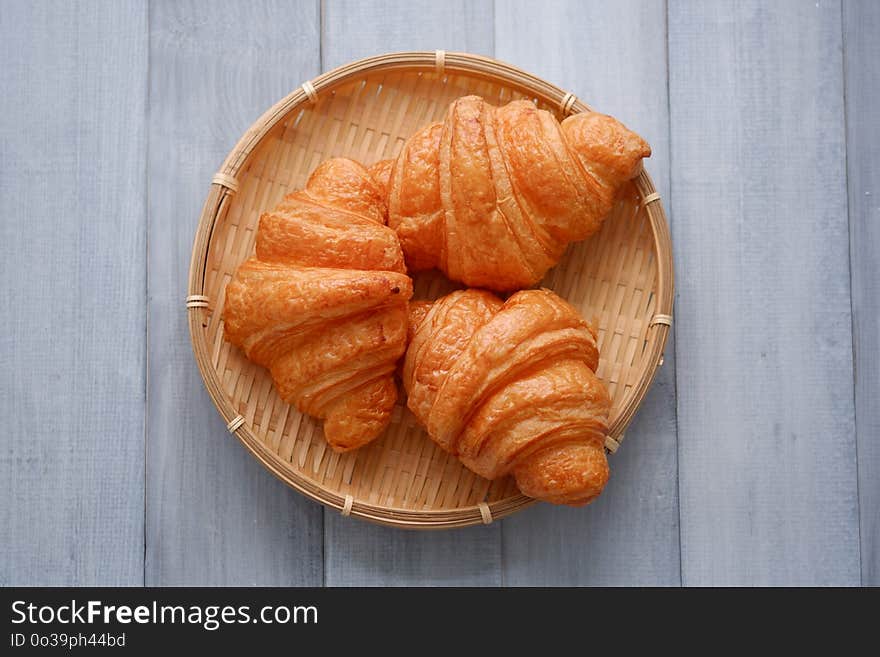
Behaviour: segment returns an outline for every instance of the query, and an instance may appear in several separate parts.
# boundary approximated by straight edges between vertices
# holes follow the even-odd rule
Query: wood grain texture
[[[0,302],[5,328],[0,337],[0,413],[5,421],[0,467],[0,585],[140,585],[143,580],[145,228],[146,220],[144,182],[147,54],[146,7],[143,2],[3,2],[0,7],[0,235],[5,252],[0,262]]]
[[[376,586],[502,586],[499,523],[488,526],[439,531],[410,531],[373,525],[343,517],[328,510],[325,520],[325,561],[326,585],[331,587]]]
[[[149,338],[147,480],[146,582],[151,585],[320,585],[322,581],[322,509],[285,486],[266,471],[231,437],[205,391],[192,355],[184,308],[192,239],[210,179],[240,135],[269,106],[318,72],[319,22],[317,2],[261,2],[225,3],[219,12],[216,3],[155,1],[150,8],[149,235]]]
[[[503,522],[504,582],[509,585],[676,585],[680,583],[674,380],[675,360],[671,338],[665,351],[665,362],[618,452],[610,458],[612,477],[601,499],[584,509],[570,509],[539,505]],[[669,137],[666,60],[665,5],[662,1],[586,2],[574,1],[554,3],[552,11],[538,2],[504,2],[506,11],[496,11],[496,55],[570,91],[599,111],[612,114],[648,139],[654,153],[646,165],[663,199],[669,198]]]
[[[325,572],[327,586],[386,586],[501,585],[500,525],[439,532],[410,532],[370,525],[326,510],[325,525]],[[343,2],[330,0],[323,5],[323,55],[325,70],[362,57],[391,51],[436,49],[459,50],[492,55],[493,46],[492,4],[488,2],[419,2],[401,1],[386,3]]]
[[[429,0],[395,0],[380,2],[364,2],[356,0],[322,0],[322,66],[325,71],[364,57],[391,52],[411,50],[436,50],[459,51],[492,56],[494,45],[493,15],[494,7],[492,0],[450,0],[443,2],[433,2]]]
[[[673,213],[678,274],[676,322],[682,570],[684,585],[858,584],[859,555],[845,167],[840,5],[836,2],[673,2],[669,6],[669,35]]]
[[[862,585],[880,586],[880,451],[880,291],[880,124],[877,119],[880,105],[880,39],[880,3],[869,0],[844,2],[844,32],[847,144],[853,332],[855,363],[855,403],[858,449]]]

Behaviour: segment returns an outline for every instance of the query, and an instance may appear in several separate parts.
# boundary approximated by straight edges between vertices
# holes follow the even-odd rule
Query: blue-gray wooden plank
[[[670,0],[669,31],[672,200],[678,295],[674,330],[676,335],[682,570],[684,585],[858,584],[859,553],[845,157],[841,9],[840,2],[686,2]]]
[[[853,333],[855,364],[855,403],[858,448],[862,578],[863,585],[880,586],[880,403],[880,259],[880,122],[878,118],[880,102],[880,3],[873,0],[857,0],[844,3],[844,34],[848,176],[852,291]]]
[[[146,580],[149,585],[319,585],[322,581],[322,509],[275,479],[230,436],[205,391],[192,355],[184,307],[192,240],[210,179],[239,137],[265,109],[319,71],[319,14],[316,0],[293,3],[267,0],[233,3],[163,1],[150,3],[149,220],[149,287]]]
[[[325,563],[326,583],[330,586],[385,586],[501,585],[501,546],[499,525],[438,532],[410,532],[367,524],[327,510],[325,520]],[[440,49],[459,50],[491,55],[493,48],[492,3],[484,0],[476,2],[467,1],[418,3],[402,0],[378,4],[335,0],[323,4],[323,32],[322,51],[324,68],[329,69],[359,58],[391,51]]]
[[[674,348],[670,338],[665,354],[665,363],[617,453],[610,458],[612,477],[601,499],[584,509],[570,509],[539,505],[503,522],[504,582],[511,585],[676,585],[680,584],[679,522],[675,415]],[[573,1],[545,5],[528,2],[505,3],[506,12],[496,11],[496,55],[571,91],[597,110],[613,114],[650,141],[654,153],[646,164],[663,199],[669,198],[669,136],[666,59],[665,4],[661,0],[606,3],[599,0],[587,2]]]
[[[364,2],[356,0],[324,0],[322,4],[323,25],[322,38],[322,67],[328,70],[364,57],[398,51],[443,49],[491,56],[493,51],[493,25],[494,3],[490,0],[447,0],[443,2],[395,0],[376,2]]]
[[[6,329],[0,335],[0,414],[4,419],[4,446],[0,456],[0,585],[137,585],[143,583],[144,469],[145,186],[147,31],[145,2],[58,2],[2,2],[0,8],[0,232],[5,255],[0,261],[0,305]]]

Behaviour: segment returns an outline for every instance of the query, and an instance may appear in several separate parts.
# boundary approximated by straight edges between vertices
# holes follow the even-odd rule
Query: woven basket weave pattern
[[[328,91],[309,84],[288,107],[275,106],[251,128],[227,160],[208,198],[194,249],[190,294],[208,297],[207,307],[198,300],[189,308],[195,353],[210,392],[227,421],[238,423],[233,430],[266,466],[287,482],[320,501],[357,516],[399,526],[433,528],[474,524],[505,515],[530,503],[507,478],[492,483],[473,474],[429,440],[401,401],[395,411],[385,436],[358,451],[340,455],[330,450],[323,438],[320,421],[301,414],[280,399],[267,372],[249,362],[240,351],[223,340],[222,314],[225,287],[238,265],[252,254],[260,214],[274,206],[285,194],[304,185],[311,171],[328,157],[347,156],[367,164],[396,155],[407,137],[430,121],[441,120],[450,101],[462,95],[476,93],[498,105],[523,96],[560,116],[562,106],[578,107],[570,94],[557,103],[505,79],[488,78],[481,72],[452,70],[451,54],[444,54],[441,73],[436,66],[374,67],[342,76]],[[658,236],[652,212],[664,222],[660,202],[642,203],[653,190],[646,173],[626,191],[596,237],[570,247],[560,264],[548,273],[542,285],[558,292],[598,326],[601,358],[598,374],[608,385],[614,402],[609,450],[616,449],[620,436],[651,380],[668,326],[650,323],[656,312],[669,313],[668,304],[658,309]],[[433,271],[415,277],[415,298],[435,298],[457,287]]]

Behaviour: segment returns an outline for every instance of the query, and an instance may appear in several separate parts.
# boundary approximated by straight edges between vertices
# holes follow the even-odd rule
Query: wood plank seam
[[[669,0],[664,0],[664,35],[666,66],[666,74],[667,126],[669,143],[668,158],[669,174],[667,180],[668,190],[668,200],[670,231],[673,232],[675,212],[673,198],[674,144],[674,137],[672,127],[672,97],[670,85],[671,71],[670,53]],[[678,575],[680,588],[684,585],[682,561],[682,521],[681,498],[681,479],[680,475],[681,453],[678,407],[679,399],[678,383],[679,375],[679,368],[675,367],[673,378],[673,407],[672,412],[675,437],[676,455],[675,489],[678,500]],[[678,354],[678,324],[670,327],[673,350],[673,354]],[[675,296],[673,302],[673,314],[675,311]]]
[[[843,0],[839,2],[841,42],[843,53],[841,59],[841,77],[843,89],[844,159],[844,165],[847,176],[846,210],[847,214],[848,246],[848,259],[847,263],[850,286],[850,325],[852,344],[852,398],[854,413],[858,415],[857,400],[857,374],[856,367],[857,361],[856,344],[857,330],[853,294],[852,295],[853,277],[852,252],[853,228],[853,221],[848,177],[849,173],[848,115],[847,74],[847,38],[845,26],[845,12]],[[858,425],[856,424],[856,439],[854,443],[854,455],[856,462],[856,496],[857,514],[859,521],[857,530],[858,538],[859,567],[859,581],[860,585],[864,584],[864,571],[861,550],[861,506],[860,479],[858,475]]]
[[[847,220],[849,255],[850,309],[853,369],[853,406],[855,413],[856,496],[859,520],[858,532],[860,585],[877,586],[880,582],[880,554],[878,550],[876,524],[865,525],[877,492],[863,486],[863,478],[871,482],[871,469],[876,466],[878,453],[870,449],[870,432],[877,427],[878,412],[874,401],[878,396],[876,359],[872,367],[870,356],[877,344],[876,321],[877,315],[877,295],[872,293],[871,284],[877,285],[876,249],[877,233],[871,231],[871,195],[877,193],[877,131],[872,132],[871,111],[880,92],[880,77],[871,71],[880,49],[876,44],[876,30],[880,25],[880,11],[874,2],[851,1],[841,4],[841,36],[843,47],[842,66],[845,140],[844,153],[847,178]],[[869,447],[867,452],[859,447]]]

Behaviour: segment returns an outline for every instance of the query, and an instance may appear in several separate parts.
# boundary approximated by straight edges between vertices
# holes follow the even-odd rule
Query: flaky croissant
[[[386,160],[374,165],[373,171],[388,192],[389,225],[398,232],[410,271],[437,267],[450,278],[470,286],[506,291],[533,286],[557,263],[569,242],[583,240],[598,230],[609,211],[622,184],[639,173],[642,159],[651,155],[650,146],[611,116],[590,112],[573,115],[560,124],[553,115],[522,99],[497,108],[476,96],[466,96],[451,103],[443,123],[432,123],[409,138],[392,167]]]
[[[324,430],[327,441],[336,452],[357,448],[378,436],[388,424],[398,394],[392,375],[406,345],[408,300],[412,294],[412,280],[406,275],[400,244],[393,230],[384,225],[385,209],[380,189],[364,167],[348,159],[331,159],[318,166],[303,190],[289,194],[275,209],[262,215],[256,237],[256,256],[242,264],[227,286],[223,312],[225,339],[242,349],[251,361],[268,368],[281,397],[305,413],[325,419]]]
[[[610,474],[603,444],[608,428],[610,400],[606,387],[595,374],[599,355],[594,331],[572,306],[548,290],[519,291],[504,302],[488,292],[470,289],[453,293],[433,303],[413,302],[410,312],[411,341],[404,361],[403,382],[408,394],[408,407],[425,427],[431,438],[475,473],[491,480],[512,473],[522,493],[550,503],[584,505],[600,494]]]

